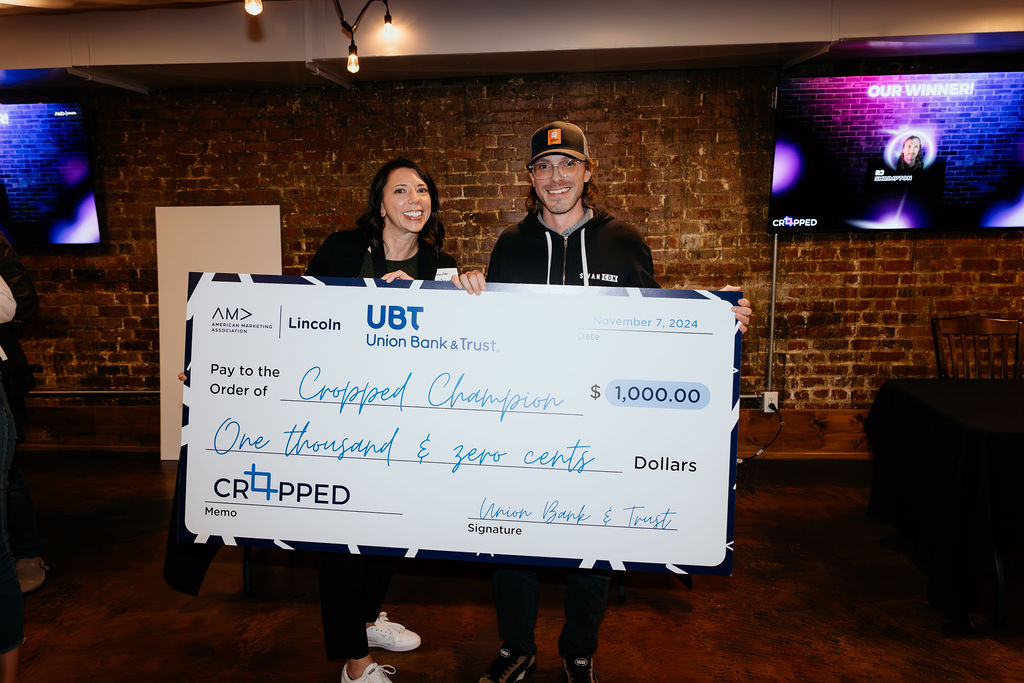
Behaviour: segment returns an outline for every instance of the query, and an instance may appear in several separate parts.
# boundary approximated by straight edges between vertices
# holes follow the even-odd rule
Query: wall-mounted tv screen
[[[88,150],[88,139],[80,104],[73,102],[52,103],[0,104],[0,228],[14,246],[46,244],[90,244],[101,241]]]
[[[778,87],[776,138],[768,230],[776,234],[882,230],[983,230],[1024,228],[1024,72],[991,72],[839,77],[784,78]]]

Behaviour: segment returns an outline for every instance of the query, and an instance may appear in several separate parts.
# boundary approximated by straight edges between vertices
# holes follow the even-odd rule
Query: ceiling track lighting
[[[263,5],[262,0],[244,0],[244,8],[246,13],[253,16],[257,16],[263,12]]]
[[[353,74],[359,72],[359,63],[357,47],[354,38],[355,31],[368,8],[373,2],[380,1],[385,5],[384,26],[385,35],[391,36],[393,30],[392,19],[387,0],[367,0],[358,15],[354,23],[350,24],[345,20],[340,0],[335,0],[335,4],[344,33],[350,38],[350,44],[348,50],[347,70]]]

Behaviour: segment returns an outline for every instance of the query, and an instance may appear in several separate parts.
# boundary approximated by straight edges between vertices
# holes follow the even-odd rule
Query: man
[[[472,294],[480,294],[489,282],[602,286],[659,287],[654,278],[651,252],[637,228],[593,206],[598,191],[592,177],[597,164],[591,157],[583,130],[570,123],[555,120],[533,133],[527,166],[532,185],[527,201],[528,215],[517,225],[502,232],[491,254],[486,280],[480,270],[463,273],[455,283]],[[480,679],[480,683],[506,683],[523,680],[535,667],[537,648],[533,638],[537,614],[537,572],[519,569],[497,569],[493,579],[499,634],[503,642],[495,660]],[[599,627],[606,607],[610,576],[596,571],[582,571],[568,575],[565,602],[566,620],[557,643],[569,683],[597,682],[592,659],[597,647]],[[743,332],[751,314],[748,301],[743,298],[733,310]]]

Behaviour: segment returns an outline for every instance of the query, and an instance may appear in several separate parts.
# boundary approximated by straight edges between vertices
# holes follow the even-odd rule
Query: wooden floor
[[[1024,680],[1024,604],[1018,584],[1011,584],[1010,613],[1002,629],[992,629],[981,614],[975,633],[957,632],[924,600],[925,576],[914,566],[893,529],[866,516],[869,462],[757,461],[740,466],[746,480],[737,497],[733,577],[696,576],[690,591],[670,575],[629,575],[623,601],[611,600],[596,661],[602,681],[862,680],[953,681]],[[163,583],[161,571],[174,468],[151,454],[30,453],[21,458],[38,509],[50,571],[46,585],[26,598],[26,636],[21,669],[24,681],[338,681],[341,667],[323,655],[314,569],[306,555],[284,551],[255,551],[253,598],[242,596],[241,550],[227,547],[218,556],[198,598],[176,593]],[[404,561],[395,576],[385,610],[423,636],[422,648],[406,654],[377,653],[377,660],[397,666],[396,683],[476,681],[498,646],[487,565]],[[551,572],[542,584],[538,668],[530,682],[563,681],[555,644],[560,623],[560,577]],[[1010,566],[1010,575],[1020,579],[1020,566]]]

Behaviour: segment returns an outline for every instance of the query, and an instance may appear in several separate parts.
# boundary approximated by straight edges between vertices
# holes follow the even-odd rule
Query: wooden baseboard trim
[[[77,405],[65,406],[29,405],[26,420],[26,429],[18,448],[24,451],[87,451],[92,450],[118,452],[160,452],[160,417],[159,404],[147,405],[113,405],[99,406]]]
[[[843,409],[824,409],[820,410],[784,410],[781,419],[784,423],[777,439],[760,457],[766,459],[843,459],[866,460],[871,459],[864,428],[867,410]],[[754,454],[772,439],[779,427],[780,417],[774,414],[766,414],[759,410],[744,410],[740,412],[737,457],[744,458]]]

